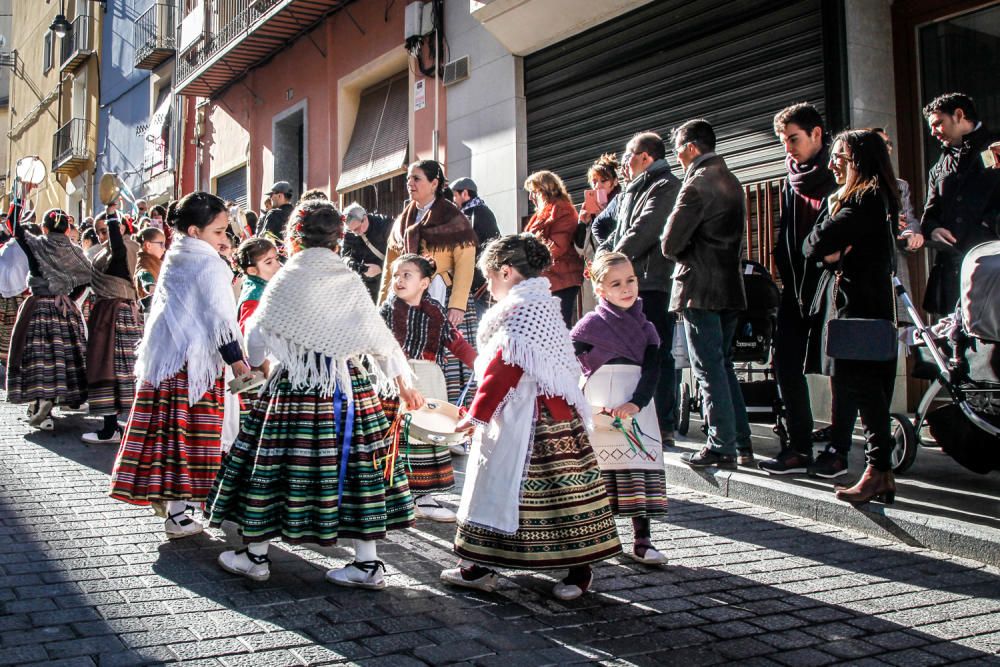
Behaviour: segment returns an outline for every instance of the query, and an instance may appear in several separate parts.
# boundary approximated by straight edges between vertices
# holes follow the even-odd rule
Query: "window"
[[[361,95],[355,124],[347,150],[344,156],[337,191],[345,191],[389,176],[405,167],[408,153],[408,79],[405,74],[378,84]]]
[[[47,74],[53,67],[53,54],[54,50],[53,46],[53,34],[51,30],[46,30],[44,34],[43,45],[43,74]]]

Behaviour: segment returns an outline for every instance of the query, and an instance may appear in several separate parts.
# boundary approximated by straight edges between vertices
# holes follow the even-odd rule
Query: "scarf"
[[[68,295],[76,287],[90,283],[93,275],[91,264],[86,258],[81,248],[73,244],[64,233],[55,233],[38,236],[26,233],[24,238],[39,267],[40,275],[29,274],[28,285],[33,293],[43,296]]]
[[[425,292],[419,305],[414,307],[393,295],[381,306],[380,313],[408,359],[419,359],[436,361],[441,354],[445,345],[451,342],[453,329],[447,321],[446,312],[441,304]]]
[[[129,238],[122,238],[125,248],[128,279],[109,274],[108,272],[112,259],[112,250],[109,243],[104,244],[98,254],[93,261],[94,275],[92,281],[92,286],[95,296],[99,299],[118,299],[134,301],[138,298],[133,279],[137,262],[137,256],[140,246]]]
[[[480,197],[476,196],[463,204],[461,210],[463,213],[467,214],[470,210],[474,208],[486,204]]]
[[[499,352],[506,363],[517,366],[536,382],[540,392],[547,396],[560,396],[572,404],[586,423],[590,423],[590,407],[580,388],[581,366],[575,355],[561,311],[559,299],[552,296],[548,278],[531,278],[514,285],[506,296],[486,312],[480,321],[477,338],[479,353],[475,368],[477,381],[481,383],[487,366]]]
[[[594,310],[583,317],[572,330],[571,337],[573,341],[591,345],[592,349],[579,355],[579,360],[587,377],[612,359],[624,358],[641,365],[647,346],[660,344],[660,340],[654,326],[645,318],[641,298],[625,310],[612,305],[602,298]]]
[[[138,347],[135,368],[137,379],[155,387],[187,366],[189,387],[188,400],[190,406],[196,404],[219,376],[225,364],[218,348],[235,341],[243,342],[236,320],[236,306],[231,286],[231,271],[211,244],[196,238],[178,234],[165,257],[146,323],[144,336]]]
[[[470,222],[450,201],[438,196],[434,201],[426,215],[420,216],[416,202],[411,200],[406,206],[394,225],[391,240],[392,245],[403,252],[420,254],[464,246],[477,246],[478,240]]]
[[[830,145],[825,140],[823,145],[818,153],[810,160],[801,164],[797,163],[790,155],[786,156],[785,163],[788,175],[789,184],[797,195],[815,200],[821,200],[837,187],[833,173],[828,166]]]
[[[0,298],[10,298],[22,295],[26,291],[29,272],[28,258],[16,240],[12,238],[0,248]]]
[[[162,257],[157,257],[140,249],[137,254],[136,269],[141,270],[148,271],[153,277],[154,284],[158,281],[163,259]],[[136,279],[135,286],[140,298],[145,298],[149,295]]]
[[[269,282],[257,309],[247,324],[248,329],[255,326],[271,354],[281,362],[293,386],[319,389],[322,396],[332,396],[337,386],[348,388],[352,386],[347,362],[351,361],[356,368],[363,369],[373,378],[376,391],[384,395],[395,392],[395,384],[382,367],[409,368],[396,340],[373,306],[369,293],[358,275],[351,271],[336,252],[322,248],[309,248],[293,254],[278,274]],[[344,390],[350,402],[352,391]],[[364,363],[373,359],[381,363]]]

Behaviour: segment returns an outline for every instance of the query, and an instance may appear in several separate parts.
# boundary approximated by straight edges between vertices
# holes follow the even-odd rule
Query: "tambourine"
[[[233,394],[239,394],[249,392],[262,386],[266,383],[267,379],[263,373],[259,371],[251,371],[250,374],[235,378],[228,383],[229,391]]]
[[[411,418],[409,426],[409,434],[411,438],[419,441],[433,443],[455,443],[463,441],[466,437],[465,433],[460,432],[456,433],[455,428],[461,418],[460,409],[445,400],[433,398],[427,398],[424,405],[421,409],[408,411]]]

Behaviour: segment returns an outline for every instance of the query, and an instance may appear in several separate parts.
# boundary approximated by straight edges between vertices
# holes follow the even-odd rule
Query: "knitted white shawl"
[[[288,372],[292,386],[318,388],[323,396],[332,396],[338,383],[343,389],[352,387],[346,361],[351,360],[357,368],[367,371],[377,391],[383,395],[395,394],[396,386],[387,369],[409,373],[405,356],[392,333],[379,315],[360,277],[349,269],[338,254],[328,249],[312,248],[295,253],[276,276],[269,281],[257,309],[247,323],[247,329],[256,328],[269,351]],[[348,388],[344,393],[351,399],[352,393]]]
[[[551,295],[549,279],[540,277],[525,280],[513,286],[508,294],[484,314],[479,324],[477,339],[479,353],[475,367],[477,381],[482,381],[487,366],[501,349],[504,362],[519,367],[536,381],[540,393],[549,396],[560,396],[574,406],[586,425],[591,423],[590,407],[580,387],[582,369],[574,353],[569,333],[561,314],[559,299]]]
[[[178,234],[165,257],[154,292],[143,338],[137,349],[135,372],[138,380],[156,386],[187,366],[190,405],[195,405],[220,375],[224,362],[217,348],[234,341],[243,342],[236,318],[236,305],[231,286],[232,272],[212,245],[199,239]]]

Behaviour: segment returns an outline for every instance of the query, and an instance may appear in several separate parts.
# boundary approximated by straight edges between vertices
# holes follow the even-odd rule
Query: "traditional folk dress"
[[[574,355],[557,298],[551,296],[548,279],[535,277],[516,284],[505,298],[484,314],[479,330],[479,356],[475,369],[480,385],[469,411],[477,426],[458,515],[455,551],[462,557],[480,564],[531,569],[563,568],[593,563],[620,554],[621,548],[612,513],[584,423],[590,411],[579,385],[580,367]]]
[[[571,336],[586,379],[584,393],[595,415],[591,443],[600,467],[612,509],[617,515],[646,517],[665,514],[667,507],[663,454],[655,408],[651,400],[658,380],[657,352],[660,342],[654,327],[645,317],[640,298],[625,311],[600,299],[595,310],[584,316],[572,330]],[[632,420],[619,420],[604,412],[627,402],[633,402],[641,410]]]
[[[0,247],[0,361],[6,363],[9,350],[11,336],[17,316],[17,312],[27,293],[27,282],[29,270],[27,257],[15,239],[12,238]]]
[[[95,301],[88,320],[87,373],[89,392],[89,412],[94,415],[110,415],[126,413],[130,410],[135,397],[135,356],[143,331],[137,296],[132,280],[139,246],[130,239],[123,238],[116,220],[109,220],[109,240],[97,254],[93,262],[94,273],[92,284]]]
[[[449,308],[464,310],[464,316],[457,329],[471,345],[476,340],[478,323],[472,286],[475,270],[475,262],[478,239],[468,218],[451,201],[438,196],[422,209],[412,200],[394,222],[388,241],[380,291],[380,303],[386,301],[389,296],[393,262],[403,253],[413,253],[430,256],[434,260],[437,271],[428,290],[432,297]],[[474,373],[453,355],[445,353],[443,368],[450,402],[456,403]],[[466,406],[473,395],[471,391],[466,394]]]
[[[242,338],[235,317],[236,307],[231,288],[231,270],[209,242],[179,234],[167,253],[137,355],[136,374],[139,386],[111,478],[111,497],[133,504],[147,505],[152,501],[205,501],[219,466],[224,390],[222,379],[223,366],[242,360]]]
[[[259,392],[255,390],[238,396],[231,393],[227,387],[225,403],[225,415],[222,438],[223,451],[228,452],[239,433],[240,425],[244,419],[248,417],[252,403]],[[241,286],[241,290],[237,303],[237,319],[241,332],[246,336],[246,323],[256,310],[268,282],[259,277],[246,274]],[[232,372],[227,368],[226,375],[226,382],[232,379]]]
[[[476,351],[449,320],[442,305],[425,292],[419,306],[411,306],[393,294],[380,306],[379,313],[401,347],[416,377],[415,388],[427,398],[446,399],[447,395],[446,380],[441,366],[445,363],[445,352],[449,351],[471,369],[475,363]],[[405,451],[404,455],[411,493],[418,495],[450,490],[454,485],[454,471],[450,452],[446,443],[423,442],[411,437],[408,443],[404,443]],[[396,416],[399,402],[386,398],[382,403],[391,422]]]
[[[143,312],[149,312],[152,301],[152,296],[162,265],[162,259],[146,252],[140,248],[138,252],[133,278],[134,284]]]
[[[408,528],[414,524],[413,502],[401,460],[395,457],[386,439],[390,426],[378,397],[394,391],[393,377],[409,373],[405,355],[373,307],[367,289],[336,253],[328,249],[314,248],[296,252],[270,282],[247,328],[250,365],[257,365],[268,355],[278,361],[216,477],[208,507],[212,527],[228,520],[239,524],[245,544],[279,538],[292,543],[335,544],[341,537],[368,541],[383,538],[388,530]]]
[[[12,218],[16,240],[27,257],[29,267],[28,284],[32,294],[21,304],[11,337],[7,378],[7,400],[11,403],[24,403],[39,400],[76,408],[87,399],[86,350],[86,336],[83,318],[69,295],[90,283],[93,271],[82,250],[63,233],[53,233],[36,236],[28,232],[17,222],[17,213]],[[66,215],[58,210],[54,215]]]

